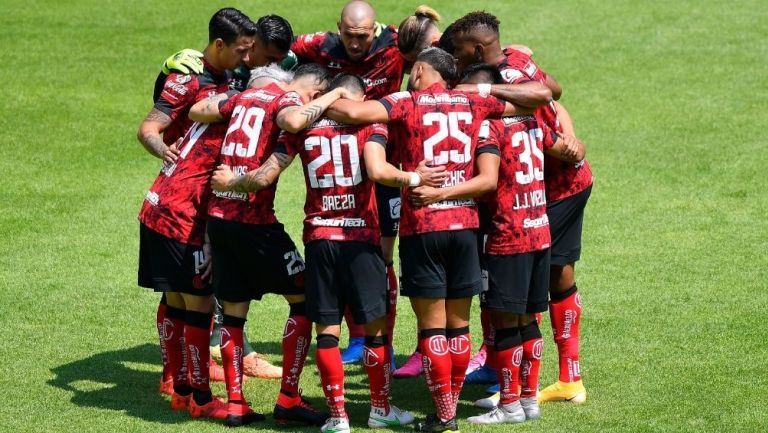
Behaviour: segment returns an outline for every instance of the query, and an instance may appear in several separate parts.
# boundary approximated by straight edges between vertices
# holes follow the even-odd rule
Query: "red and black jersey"
[[[167,145],[171,145],[179,138],[185,135],[193,122],[187,118],[189,110],[194,103],[216,93],[220,93],[227,90],[230,75],[229,71],[220,71],[214,68],[204,60],[204,72],[198,75],[192,74],[187,75],[175,73],[165,76],[161,72],[156,84],[154,108],[164,113],[170,117],[171,123],[163,133],[163,140]],[[164,77],[162,90],[158,93],[157,83],[162,82]]]
[[[395,93],[380,100],[389,113],[390,130],[398,137],[396,155],[404,170],[414,171],[422,160],[432,161],[433,165],[444,165],[450,175],[444,186],[450,186],[465,182],[473,176],[474,158],[478,151],[476,137],[482,121],[488,117],[500,117],[505,109],[505,102],[491,96],[485,97],[475,94],[468,94],[446,89],[438,83],[422,91]],[[404,189],[402,201],[400,232],[402,236],[438,231],[472,229],[478,227],[476,202],[471,199],[449,200],[422,207],[414,207],[408,199],[409,189]],[[491,145],[479,151],[492,151]]]
[[[344,72],[354,74],[362,77],[366,85],[366,99],[378,99],[400,90],[406,62],[400,53],[397,44],[398,38],[397,29],[393,26],[386,26],[374,40],[366,58],[359,62],[354,62],[349,59],[338,33],[324,32],[301,35],[293,42],[291,49],[296,55],[301,63],[308,63],[313,62],[325,66],[333,74]]]
[[[229,119],[228,126],[222,145],[220,163],[228,165],[236,175],[244,174],[261,166],[271,155],[275,148],[280,130],[276,120],[278,112],[284,108],[303,105],[300,96],[294,92],[286,92],[273,83],[265,87],[247,90],[234,96],[222,104],[219,111],[225,119]],[[252,224],[273,224],[277,222],[274,212],[276,184],[254,193],[224,192],[215,192],[209,203],[208,215],[216,218]]]
[[[138,218],[145,226],[166,237],[185,244],[203,245],[204,237],[207,205],[211,194],[210,178],[217,164],[222,141],[227,125],[223,123],[209,124],[194,123],[179,146],[180,156],[175,164],[164,166],[147,193]]]
[[[307,129],[298,134],[281,133],[277,151],[293,156],[299,155],[302,163],[306,187],[304,231],[303,239],[305,243],[319,239],[338,241],[356,241],[379,245],[380,234],[376,201],[374,197],[374,182],[367,177],[363,155],[365,144],[370,141],[386,145],[388,133],[386,126],[379,124],[360,126],[345,125],[322,117]]]
[[[554,201],[569,197],[584,190],[594,182],[590,167],[586,160],[574,164],[562,161],[550,156],[545,156],[546,174],[545,178],[548,200]],[[508,83],[516,84],[528,80],[534,80],[545,83],[548,75],[526,54],[510,48],[503,50],[506,57],[498,66],[502,76]],[[535,114],[538,120],[553,130],[562,131],[554,104],[551,103],[538,109]]]
[[[514,116],[490,120],[481,127],[479,139],[481,143],[498,146],[501,158],[497,191],[484,197],[491,217],[491,223],[485,249],[486,253],[493,255],[507,255],[531,252],[548,248],[551,242],[547,212],[544,176],[544,150],[551,148],[557,139],[556,133],[546,126],[541,124],[532,116]]]

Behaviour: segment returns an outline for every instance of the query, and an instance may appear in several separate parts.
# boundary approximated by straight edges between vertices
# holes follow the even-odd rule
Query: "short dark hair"
[[[453,34],[462,34],[471,35],[478,31],[490,31],[497,35],[499,34],[499,20],[493,15],[484,11],[475,11],[467,14],[453,23]]]
[[[456,61],[452,55],[441,49],[436,47],[431,47],[421,52],[416,58],[416,62],[424,62],[428,64],[438,72],[445,81],[450,82],[456,79],[457,73],[457,68]]]
[[[446,27],[440,38],[438,43],[438,47],[449,53],[453,55],[455,51],[455,47],[452,39],[454,31],[454,25],[453,23]]]
[[[497,67],[489,64],[479,63],[468,65],[464,70],[460,81],[463,83],[474,77],[478,74],[486,74],[489,79],[483,84],[500,84],[504,82],[500,72]]]
[[[328,81],[330,77],[327,69],[324,67],[316,63],[308,63],[300,65],[294,72],[294,75],[293,79],[294,81],[304,77],[314,77],[314,79],[317,84],[321,84]]]
[[[272,45],[282,51],[288,51],[292,43],[294,37],[292,28],[289,22],[285,19],[277,15],[267,15],[258,19],[256,23],[257,35],[262,42],[266,45]]]
[[[209,44],[217,39],[222,39],[226,45],[233,43],[239,36],[254,36],[256,33],[256,27],[249,17],[237,9],[231,8],[222,8],[213,15],[209,22]]]
[[[346,73],[340,73],[331,80],[328,86],[328,91],[338,88],[344,88],[352,92],[359,94],[365,94],[366,87],[365,83],[361,77],[357,75]]]

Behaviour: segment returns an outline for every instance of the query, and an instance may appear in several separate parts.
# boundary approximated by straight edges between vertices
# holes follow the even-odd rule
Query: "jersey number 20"
[[[310,151],[319,146],[321,153],[306,166],[311,188],[330,188],[336,185],[346,187],[357,185],[362,181],[358,145],[356,135],[336,135],[331,139],[321,136],[310,136],[305,141],[305,150]],[[334,174],[325,174],[319,177],[316,170],[332,160],[334,168]],[[345,176],[343,161],[342,146],[348,150],[351,176]]]

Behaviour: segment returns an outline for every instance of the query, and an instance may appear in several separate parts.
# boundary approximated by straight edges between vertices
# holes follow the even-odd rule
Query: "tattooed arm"
[[[146,150],[152,155],[169,163],[174,163],[178,155],[175,144],[170,147],[165,144],[162,138],[163,133],[171,123],[171,119],[168,115],[157,109],[153,108],[141,123],[137,135],[138,139]]]
[[[348,99],[353,97],[350,92],[343,88],[336,88],[313,100],[299,107],[288,107],[283,109],[278,113],[276,121],[279,127],[284,130],[291,133],[296,133],[306,128],[318,119],[332,103],[339,99],[343,98]]]
[[[229,94],[225,93],[220,93],[208,97],[195,103],[190,109],[188,116],[192,121],[203,123],[211,123],[223,120],[223,117],[219,110],[220,102],[229,98]]]
[[[280,173],[288,167],[295,157],[286,154],[274,152],[265,163],[258,168],[239,176],[235,176],[229,166],[223,165],[218,166],[211,179],[211,186],[216,191],[255,192],[268,187],[274,183],[279,177]]]
[[[427,161],[422,161],[414,172],[408,172],[402,171],[388,162],[387,163],[384,145],[377,141],[369,141],[365,143],[363,156],[365,164],[367,176],[372,180],[387,186],[396,187],[413,187],[423,185],[438,187],[443,184],[448,175],[444,166],[432,167],[427,166]]]

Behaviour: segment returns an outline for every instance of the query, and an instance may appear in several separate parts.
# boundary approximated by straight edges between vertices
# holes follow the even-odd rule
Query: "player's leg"
[[[166,306],[165,340],[173,382],[173,393],[171,397],[171,407],[175,410],[188,410],[192,392],[189,380],[187,365],[187,350],[185,341],[186,309],[182,295],[177,292],[166,292],[167,308]]]
[[[448,342],[451,359],[451,391],[453,399],[454,415],[461,390],[463,386],[466,372],[471,356],[471,338],[469,324],[470,309],[472,301],[471,297],[466,298],[452,299],[446,299],[446,338]]]
[[[581,240],[584,210],[591,191],[591,187],[575,195],[555,202],[548,205],[548,212],[552,237],[550,284],[549,288],[550,298],[550,315],[559,361],[559,376],[558,381],[542,390],[537,397],[540,402],[553,401],[564,401],[579,403],[586,401],[586,391],[582,382],[579,355],[580,333],[580,322],[582,314],[582,300],[577,288],[575,278],[575,262],[579,260],[581,249]]]

